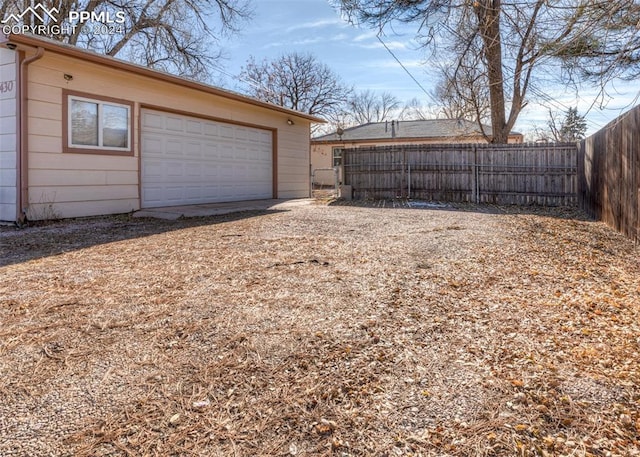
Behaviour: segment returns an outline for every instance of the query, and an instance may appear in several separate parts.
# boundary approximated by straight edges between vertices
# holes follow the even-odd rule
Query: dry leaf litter
[[[640,456],[640,248],[602,224],[588,221],[578,210],[372,202],[297,207],[285,212],[243,213],[230,216],[166,221],[117,217],[66,221],[19,230],[0,228],[0,456]]]

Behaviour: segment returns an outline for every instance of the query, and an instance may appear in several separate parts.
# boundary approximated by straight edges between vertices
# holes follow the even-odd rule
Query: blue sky
[[[401,100],[410,99],[417,95],[427,97],[402,69],[376,38],[376,32],[370,29],[359,29],[344,21],[326,0],[254,0],[255,14],[253,20],[244,27],[241,34],[223,43],[225,53],[229,59],[225,64],[227,72],[236,75],[251,54],[259,61],[264,58],[271,59],[290,52],[308,52],[314,54],[319,61],[329,66],[344,82],[357,88],[391,92]],[[385,41],[394,53],[398,53],[406,66],[424,81],[424,75],[421,66],[421,53],[409,50],[413,44],[411,35],[388,37]]]
[[[239,89],[233,75],[239,74],[250,55],[259,61],[265,58],[269,60],[290,52],[309,52],[316,56],[319,61],[329,66],[346,84],[359,90],[388,91],[404,102],[416,97],[424,106],[433,105],[433,101],[405,71],[377,39],[375,30],[354,27],[340,17],[339,13],[330,6],[327,0],[253,0],[254,16],[251,21],[243,25],[241,33],[221,42],[227,59],[221,63],[224,69],[212,83],[235,90]],[[548,117],[548,107],[561,113],[571,106],[578,106],[579,114],[587,113],[589,133],[593,133],[620,114],[638,103],[637,97],[640,92],[640,83],[623,82],[609,86],[609,92],[613,97],[604,109],[600,109],[600,103],[596,100],[597,90],[585,87],[577,97],[574,91],[558,86],[546,87],[542,95],[547,99],[543,104],[531,103],[521,114],[515,130],[526,133],[536,124],[542,127]],[[429,65],[424,62],[425,54],[414,40],[415,29],[404,27],[385,28],[384,42],[427,92],[432,92],[437,81],[428,71]]]

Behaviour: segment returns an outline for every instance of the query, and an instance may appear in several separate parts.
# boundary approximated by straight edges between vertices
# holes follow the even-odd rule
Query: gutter
[[[282,113],[315,123],[327,123],[324,119],[250,97],[193,80],[166,73],[112,57],[99,54],[70,45],[43,38],[30,35],[12,35],[5,39],[16,44],[32,47],[42,47],[51,52],[58,53],[112,68],[123,70],[146,77],[167,82],[224,98]],[[0,32],[0,42],[2,42],[2,36]]]
[[[18,121],[17,140],[18,147],[17,164],[17,190],[16,221],[18,225],[22,225],[26,220],[26,211],[29,204],[28,185],[29,170],[28,161],[28,65],[35,61],[40,59],[44,54],[44,47],[37,46],[36,54],[24,60],[22,51],[18,51],[20,63],[18,67],[19,95],[17,102],[18,113],[17,114]]]

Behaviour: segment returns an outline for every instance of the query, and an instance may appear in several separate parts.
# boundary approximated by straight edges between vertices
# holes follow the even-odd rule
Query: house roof
[[[429,120],[414,120],[392,121],[365,124],[345,129],[341,135],[334,133],[314,138],[311,142],[351,142],[377,140],[387,141],[392,140],[438,138],[446,138],[448,139],[483,135],[477,123],[461,119],[431,119]],[[492,127],[484,125],[485,132],[490,133]],[[516,131],[510,134],[518,134]]]
[[[9,43],[19,47],[41,48],[45,50],[74,57],[102,65],[127,71],[140,75],[190,88],[232,100],[249,104],[305,119],[314,123],[326,123],[324,119],[253,98],[238,93],[160,71],[151,69],[143,66],[62,43],[46,38],[25,34],[12,34],[8,36],[0,33],[0,46],[6,47]]]

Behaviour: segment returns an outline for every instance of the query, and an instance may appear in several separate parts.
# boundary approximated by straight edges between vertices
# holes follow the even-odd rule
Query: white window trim
[[[70,149],[115,151],[128,152],[132,152],[131,117],[131,107],[130,105],[98,99],[94,99],[70,94],[67,98],[67,147]],[[85,102],[94,103],[98,105],[98,145],[81,145],[72,143],[72,100],[84,101]],[[105,104],[107,105],[126,108],[127,112],[127,147],[123,148],[122,147],[102,146],[103,140],[103,127],[102,123],[103,117],[102,111]]]
[[[344,146],[339,146],[341,147],[333,147],[332,150],[332,167],[341,166],[343,165],[343,156]],[[335,164],[336,158],[340,158],[340,164],[338,165]],[[339,156],[336,156],[336,152],[338,152],[339,150]]]

